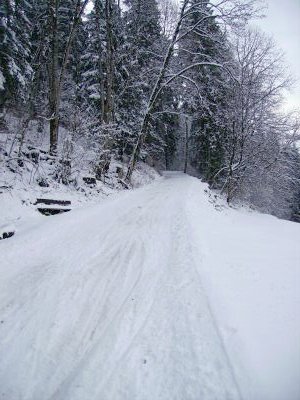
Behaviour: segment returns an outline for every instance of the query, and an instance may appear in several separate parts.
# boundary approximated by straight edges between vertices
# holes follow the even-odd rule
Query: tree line
[[[213,187],[225,193],[229,203],[236,199],[243,199],[263,210],[285,218],[292,218],[299,213],[300,183],[300,158],[296,143],[299,138],[299,119],[296,113],[281,112],[284,92],[291,84],[291,78],[287,76],[282,54],[270,38],[249,26],[248,21],[262,13],[261,2],[254,0],[183,0],[177,3],[171,0],[20,0],[2,0],[0,6],[0,131],[6,132],[6,113],[15,113],[22,120],[17,139],[18,153],[20,157],[28,134],[28,127],[33,120],[38,122],[40,129],[47,126],[49,139],[49,152],[52,157],[67,160],[68,168],[62,168],[63,180],[67,183],[71,168],[71,154],[78,143],[93,154],[93,169],[99,180],[112,160],[119,160],[125,165],[124,180],[129,181],[139,159],[161,168],[172,169],[179,167],[199,176]],[[71,135],[61,143],[60,127],[67,129]]]

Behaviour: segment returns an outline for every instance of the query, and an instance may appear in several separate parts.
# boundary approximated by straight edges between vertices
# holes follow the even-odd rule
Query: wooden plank
[[[42,207],[37,208],[37,210],[42,214],[46,216],[61,214],[62,213],[71,211],[71,209],[69,208],[55,208],[47,207],[49,208]]]
[[[47,199],[37,198],[35,205],[41,204],[52,205],[69,206],[71,205],[71,201],[65,200]]]

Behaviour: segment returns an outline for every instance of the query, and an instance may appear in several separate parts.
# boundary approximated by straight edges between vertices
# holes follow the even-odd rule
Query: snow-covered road
[[[210,220],[221,216],[210,201],[209,192],[195,179],[179,174],[169,174],[152,184],[139,190],[122,194],[99,205],[75,210],[70,213],[45,219],[40,226],[36,224],[23,233],[0,244],[0,399],[11,400],[196,400],[252,398],[247,390],[247,360],[239,365],[230,340],[226,340],[221,319],[216,312],[218,308],[205,277],[205,264],[207,260],[207,246],[199,240],[199,231],[209,230]],[[299,327],[293,308],[299,299],[292,294],[289,318]],[[292,228],[299,240],[300,232],[298,224],[283,222]],[[295,251],[293,261],[300,259],[299,252]],[[204,227],[200,230],[202,212]],[[291,290],[288,280],[286,290]]]

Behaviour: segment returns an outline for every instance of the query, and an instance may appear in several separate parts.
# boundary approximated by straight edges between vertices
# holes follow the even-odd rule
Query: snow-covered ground
[[[81,172],[77,185],[71,184],[67,186],[52,179],[48,179],[49,183],[49,187],[43,187],[39,186],[32,177],[32,171],[23,170],[22,173],[12,173],[5,165],[0,163],[0,238],[1,233],[9,229],[18,232],[26,231],[31,225],[43,221],[45,217],[40,214],[37,210],[36,202],[37,198],[45,199],[64,200],[71,201],[71,208],[75,209],[84,205],[98,204],[105,199],[116,195],[124,188],[115,172],[116,167],[121,164],[111,163],[109,171],[104,182],[97,180],[95,185],[89,185],[84,182],[82,177],[87,175],[93,177],[93,174]],[[151,182],[161,177],[155,170],[144,163],[140,162],[134,172],[132,178],[132,186],[136,188]]]
[[[211,400],[235,399],[256,400],[296,400],[300,398],[300,245],[300,225],[253,212],[229,209],[198,180],[178,173],[169,173],[148,186],[119,194],[96,205],[85,205],[66,214],[26,222],[14,237],[0,242],[0,398],[7,400]]]

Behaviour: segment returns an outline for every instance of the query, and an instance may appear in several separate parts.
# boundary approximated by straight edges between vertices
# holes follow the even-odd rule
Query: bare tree
[[[243,1],[237,0],[222,0],[213,4],[207,1],[199,1],[183,0],[181,6],[180,13],[167,49],[156,80],[153,87],[144,115],[131,158],[125,179],[130,180],[133,171],[147,136],[152,113],[159,97],[164,88],[171,84],[177,78],[185,78],[185,74],[192,69],[203,66],[222,67],[226,66],[212,61],[206,61],[193,63],[170,75],[169,68],[175,51],[180,41],[192,33],[202,35],[201,28],[207,19],[216,19],[221,26],[235,26],[245,21],[255,13],[256,0]],[[184,20],[192,14],[198,14],[200,9],[202,15],[193,26],[186,26],[182,29]]]
[[[228,113],[231,115],[226,148],[227,156],[227,162],[216,175],[225,174],[224,189],[227,194],[227,201],[230,202],[245,180],[249,170],[253,170],[253,166],[260,162],[267,167],[276,159],[280,150],[280,136],[282,131],[278,118],[278,109],[282,99],[282,90],[288,87],[290,80],[285,73],[282,53],[277,50],[272,40],[256,30],[247,30],[242,35],[237,37],[235,44],[236,61],[237,63],[235,73],[236,78],[233,90],[232,103],[229,107]]]

